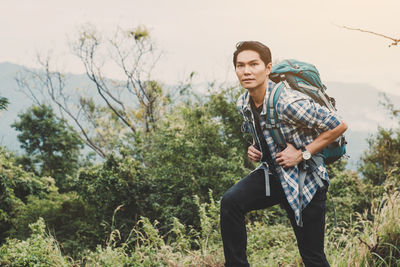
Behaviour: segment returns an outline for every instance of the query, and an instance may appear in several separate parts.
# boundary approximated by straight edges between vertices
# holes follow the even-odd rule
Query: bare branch
[[[79,120],[79,111],[78,115],[74,115],[72,111],[68,106],[69,99],[63,92],[66,84],[65,81],[65,77],[59,72],[52,72],[50,66],[50,56],[42,57],[38,54],[38,62],[43,68],[43,70],[34,71],[26,69],[24,73],[19,73],[16,79],[19,89],[26,94],[26,91],[29,92],[30,97],[36,105],[41,103],[41,102],[34,91],[38,92],[42,95],[42,99],[46,99],[46,95],[44,93],[45,90],[52,101],[59,108],[61,115],[66,114],[73,120],[80,131],[82,135],[79,135],[80,139],[86,143],[91,148],[101,157],[105,158],[106,154],[100,147],[95,144]],[[34,84],[30,84],[33,80]]]
[[[400,43],[400,39],[396,39],[392,37],[391,37],[378,33],[367,30],[365,30],[357,28],[353,28],[346,26],[338,26],[337,24],[337,26],[345,29],[350,30],[358,31],[375,35],[388,39],[394,42],[388,46],[390,47],[392,46],[396,46]]]
[[[95,35],[98,33],[93,29],[89,29],[88,31],[84,31],[80,34],[82,35],[73,49],[75,54],[81,61],[84,65],[88,78],[94,83],[97,89],[99,95],[104,101],[111,110],[120,118],[122,122],[132,130],[132,132],[136,133],[136,128],[127,118],[125,108],[123,102],[121,101],[111,93],[111,91],[107,86],[102,74],[100,67],[96,65],[96,54],[97,50],[100,45],[99,37]],[[115,107],[113,103],[120,105],[122,109],[122,113],[117,107]]]
[[[37,105],[40,105],[41,103],[34,92],[33,93],[33,89],[27,84],[26,75],[23,73],[26,73],[31,72],[27,69],[22,70],[24,71],[18,71],[16,75],[15,80],[19,89],[19,91],[26,95],[31,101]],[[26,89],[27,90],[23,90],[22,88]]]
[[[73,52],[80,60],[83,65],[87,77],[91,85],[84,89],[91,90],[88,97],[65,89],[68,77],[61,72],[53,71],[49,56],[45,57],[38,56],[37,61],[41,66],[40,70],[27,70],[26,75],[31,79],[25,80],[22,74],[17,80],[19,86],[38,104],[44,100],[48,101],[56,107],[60,114],[69,118],[80,133],[82,140],[99,155],[103,158],[121,142],[121,136],[128,132],[136,133],[140,130],[148,132],[156,127],[156,122],[160,117],[165,99],[161,85],[155,81],[151,79],[151,73],[159,59],[161,55],[156,52],[145,28],[137,28],[133,30],[118,30],[112,39],[105,40],[95,28],[85,24],[78,33],[78,37],[70,44]],[[122,81],[107,79],[104,71],[109,68],[107,64],[114,64],[124,77]]]

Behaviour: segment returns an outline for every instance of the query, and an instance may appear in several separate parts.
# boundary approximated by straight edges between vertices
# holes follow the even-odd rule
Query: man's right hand
[[[262,155],[261,151],[257,150],[254,146],[255,145],[252,145],[248,147],[248,157],[251,161],[255,162],[259,162],[262,156]]]

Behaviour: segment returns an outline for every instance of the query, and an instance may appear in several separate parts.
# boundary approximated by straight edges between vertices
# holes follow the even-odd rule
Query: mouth
[[[255,80],[256,79],[243,79],[242,82],[251,82]]]

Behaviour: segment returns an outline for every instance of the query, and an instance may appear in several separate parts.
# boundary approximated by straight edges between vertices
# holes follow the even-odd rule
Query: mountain
[[[338,111],[349,124],[353,131],[372,132],[376,131],[378,125],[382,127],[392,127],[396,126],[396,122],[391,119],[388,115],[388,113],[380,102],[384,101],[384,99],[381,91],[367,84],[357,83],[347,83],[331,82],[327,84],[327,91],[330,96],[336,99]],[[388,98],[398,107],[400,104],[400,96],[391,94],[387,94]]]
[[[356,169],[360,156],[367,147],[366,139],[377,132],[378,127],[391,128],[398,127],[399,123],[391,119],[388,112],[380,102],[384,101],[381,91],[367,84],[357,83],[327,82],[327,91],[330,96],[335,98],[339,115],[347,122],[349,128],[346,132],[346,138],[348,142],[347,148],[349,157],[349,168]],[[386,94],[392,103],[399,108],[400,104],[400,96],[391,94]]]
[[[346,133],[346,137],[348,141],[349,168],[356,169],[357,162],[360,156],[367,147],[366,138],[376,132],[378,126],[385,127],[398,127],[397,123],[389,118],[387,112],[379,102],[383,100],[380,90],[367,84],[359,83],[327,82],[328,94],[336,99],[338,109],[339,113],[348,124],[349,128]],[[11,150],[19,151],[20,147],[16,137],[17,133],[10,126],[17,118],[18,113],[22,112],[32,104],[28,97],[18,90],[15,78],[17,71],[21,70],[22,66],[5,62],[0,64],[0,96],[8,97],[10,104],[7,111],[3,111],[0,115],[0,145],[6,146]],[[85,75],[78,75],[68,74],[68,80],[67,89],[84,88],[93,86]],[[387,94],[389,98],[396,106],[400,106],[400,96]]]
[[[15,78],[18,72],[26,68],[26,67],[7,62],[0,63],[0,96],[8,98],[9,102],[8,108],[0,113],[0,145],[14,151],[20,151],[20,146],[17,137],[17,132],[10,125],[17,119],[17,115],[25,110],[33,104],[32,100],[23,92],[19,90]],[[66,86],[66,90],[73,90],[77,88],[84,88],[93,87],[86,75],[80,75],[66,74],[66,78],[67,82]]]
[[[0,112],[0,145],[5,146],[12,150],[19,150],[19,144],[17,138],[16,139],[17,132],[12,128],[10,126],[14,121],[20,111],[24,110],[31,105],[30,100],[21,92],[17,91],[17,85],[15,79],[16,74],[21,68],[21,66],[6,62],[4,63],[0,63],[0,96],[6,97],[10,102],[7,110]]]

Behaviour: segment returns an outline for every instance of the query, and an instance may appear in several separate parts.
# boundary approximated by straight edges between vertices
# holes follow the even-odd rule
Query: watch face
[[[307,150],[306,150],[302,152],[303,158],[305,160],[309,160],[311,157],[311,153]]]

